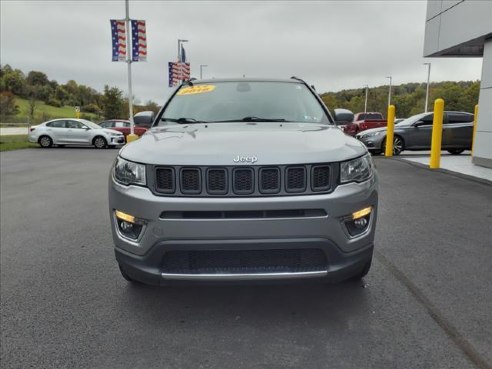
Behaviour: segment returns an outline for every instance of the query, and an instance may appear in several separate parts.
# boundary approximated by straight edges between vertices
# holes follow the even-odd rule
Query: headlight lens
[[[368,153],[364,156],[359,158],[344,162],[340,164],[340,183],[357,182],[362,182],[368,180],[372,176],[373,172],[373,164],[371,156]]]
[[[145,165],[136,163],[117,157],[115,162],[113,171],[115,180],[120,183],[126,185],[133,184],[142,185],[146,185]]]
[[[123,135],[120,133],[111,133],[110,136],[115,136],[115,137]]]

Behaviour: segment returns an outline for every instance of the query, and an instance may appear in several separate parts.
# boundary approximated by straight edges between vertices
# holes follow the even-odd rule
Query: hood
[[[386,127],[380,127],[378,128],[374,128],[365,130],[360,132],[359,136],[365,136],[363,135],[376,132],[385,131],[386,131]]]
[[[344,134],[341,130],[334,126],[314,124],[292,123],[248,123],[227,123],[176,125],[152,128],[138,140],[123,147],[119,154],[124,158],[133,161],[149,164],[174,165],[244,165],[251,164],[251,157],[255,165],[272,165],[318,163],[343,161],[362,155],[367,152],[365,146],[357,140]]]

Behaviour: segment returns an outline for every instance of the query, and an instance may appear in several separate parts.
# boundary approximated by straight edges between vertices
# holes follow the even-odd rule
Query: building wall
[[[429,57],[483,57],[481,84],[479,99],[479,109],[473,155],[473,163],[492,168],[492,0],[428,0],[424,49],[424,56]]]

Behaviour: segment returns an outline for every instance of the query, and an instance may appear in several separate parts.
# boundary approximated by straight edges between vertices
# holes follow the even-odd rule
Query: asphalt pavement
[[[5,152],[0,155],[1,235],[1,364],[2,368],[288,368],[457,368],[492,368],[492,227],[492,186],[419,167],[399,159],[375,158],[380,177],[380,209],[373,267],[363,283],[274,285],[158,287],[133,286],[121,278],[114,259],[107,204],[107,183],[109,170],[117,151],[74,148],[54,148]]]

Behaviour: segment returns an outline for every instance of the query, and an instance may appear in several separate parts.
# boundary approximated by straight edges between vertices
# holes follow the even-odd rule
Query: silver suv
[[[124,279],[152,284],[164,284],[174,281],[208,281],[271,280],[317,278],[334,281],[364,277],[369,270],[372,258],[378,199],[377,177],[371,158],[363,144],[339,130],[334,122],[350,120],[352,113],[341,109],[332,116],[315,91],[300,79],[275,80],[243,79],[229,80],[204,80],[185,83],[176,89],[156,117],[150,130],[140,139],[122,148],[112,168],[109,183],[109,208],[117,262]]]

